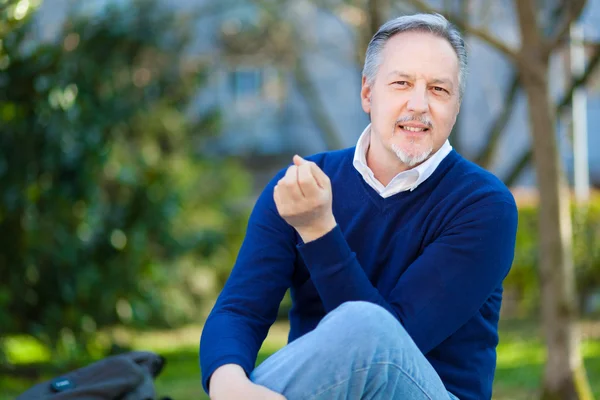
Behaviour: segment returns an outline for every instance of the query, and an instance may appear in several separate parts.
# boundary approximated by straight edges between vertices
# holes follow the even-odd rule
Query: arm
[[[334,222],[331,206],[331,186],[327,176],[314,164],[295,156],[294,165],[278,183],[274,195],[278,211],[287,222],[297,230],[305,244],[297,246],[327,312],[348,301],[367,301],[381,305],[393,314],[403,325],[420,349],[425,354],[451,335],[477,312],[506,276],[513,262],[517,223],[517,210],[513,199],[508,196],[496,196],[479,201],[464,208],[443,231],[405,271],[388,297],[384,299],[371,282],[349,247],[340,229]]]
[[[462,211],[445,231],[408,267],[387,299],[383,298],[371,283],[349,247],[338,227],[316,240],[298,247],[310,271],[311,277],[328,312],[347,301],[363,300],[381,305],[393,314],[402,324],[424,354],[442,342],[473,316],[495,289],[499,286],[509,270],[513,260],[517,220],[517,211],[514,203],[499,201],[483,205],[474,204]],[[327,290],[331,287],[337,287],[336,291]]]
[[[296,256],[295,241],[295,234],[292,228],[280,218],[275,208],[272,197],[274,181],[265,188],[257,202],[249,219],[246,235],[235,265],[227,282],[205,324],[200,345],[200,360],[203,377],[202,381],[204,389],[208,392],[209,379],[218,368],[227,364],[238,364],[247,375],[253,370],[258,351],[277,315],[278,309],[285,292],[290,285]]]
[[[232,364],[228,364],[220,367],[215,371],[210,379],[211,386],[210,393],[210,398],[214,400],[240,399],[253,400],[286,400],[284,396],[265,387],[255,384],[248,379],[245,371],[238,365]]]

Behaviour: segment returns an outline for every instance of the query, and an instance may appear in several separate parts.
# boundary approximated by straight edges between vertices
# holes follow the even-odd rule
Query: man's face
[[[456,120],[460,105],[459,94],[459,72],[458,57],[449,43],[444,39],[429,33],[417,32],[405,32],[396,35],[388,40],[382,52],[380,65],[371,87],[364,77],[361,93],[363,110],[370,114],[372,135],[370,150],[379,156],[387,158],[391,155],[398,157],[408,168],[418,165],[439,149],[447,139]]]

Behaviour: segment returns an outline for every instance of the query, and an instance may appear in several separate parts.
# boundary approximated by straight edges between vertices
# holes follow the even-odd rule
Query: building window
[[[257,99],[262,96],[264,81],[263,70],[256,68],[237,68],[229,73],[229,84],[233,99],[236,101],[259,100]]]

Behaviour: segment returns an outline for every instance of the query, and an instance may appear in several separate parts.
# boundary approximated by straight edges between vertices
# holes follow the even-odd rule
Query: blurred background
[[[102,357],[131,349],[152,349],[166,356],[168,365],[156,383],[161,393],[177,399],[202,398],[197,348],[203,324],[234,263],[254,200],[267,181],[297,153],[302,155],[353,146],[369,120],[360,107],[361,70],[367,44],[378,27],[389,18],[418,11],[438,11],[459,25],[469,46],[470,66],[466,95],[450,142],[461,154],[495,173],[511,188],[519,204],[520,222],[514,266],[506,281],[494,399],[532,399],[539,395],[546,356],[540,319],[537,212],[539,199],[533,166],[527,102],[517,70],[494,41],[519,49],[519,23],[511,0],[403,0],[0,0],[0,400],[11,398],[40,381]],[[536,0],[542,32],[552,32],[564,21],[565,9],[580,3],[569,33],[552,51],[548,80],[562,164],[570,186],[580,194],[572,205],[574,274],[576,278],[580,347],[594,395],[600,398],[600,197],[594,190],[600,183],[600,0],[574,1]],[[288,296],[259,356],[260,361],[286,343]]]

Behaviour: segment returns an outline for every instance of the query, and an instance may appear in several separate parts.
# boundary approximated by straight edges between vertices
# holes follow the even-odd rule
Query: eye
[[[407,86],[408,84],[408,82],[406,81],[397,81],[393,82],[393,84],[401,86]]]
[[[433,88],[434,91],[442,93],[446,93],[449,94],[449,91],[441,87],[435,86]]]

